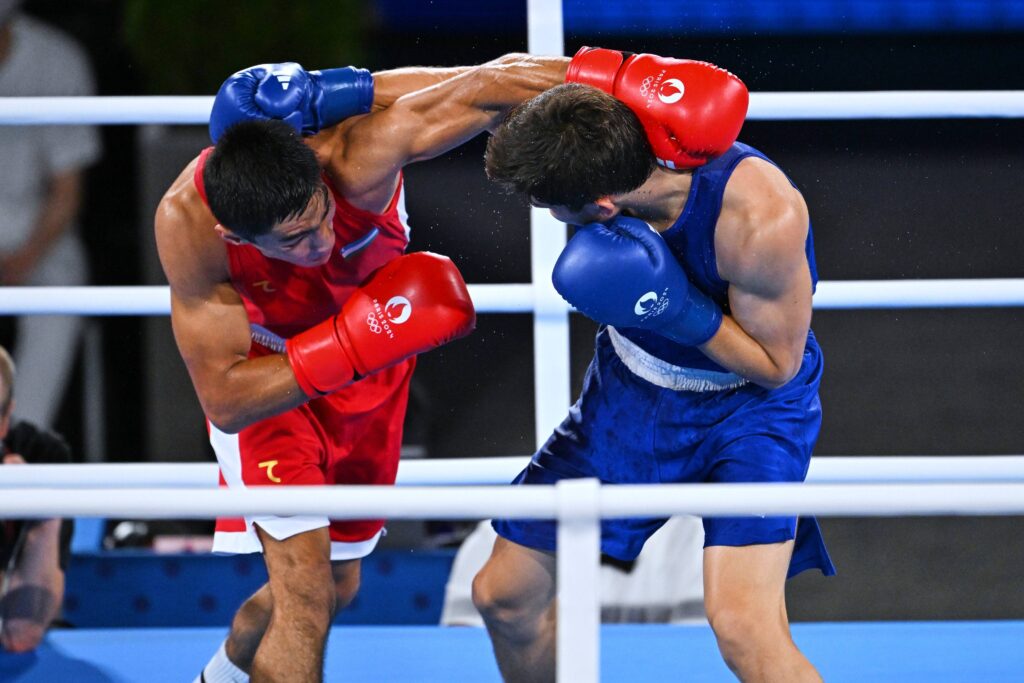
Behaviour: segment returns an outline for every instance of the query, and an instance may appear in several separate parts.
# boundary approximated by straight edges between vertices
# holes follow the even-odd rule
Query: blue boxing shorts
[[[638,376],[648,367],[626,366],[620,353],[625,349],[645,353],[611,329],[602,327],[597,335],[595,356],[586,374],[581,395],[567,417],[512,483],[517,484],[552,484],[562,479],[594,477],[607,484],[637,484],[707,482],[799,482],[805,479],[822,420],[818,393],[823,361],[817,343],[810,336],[800,371],[786,386],[769,390],[728,374],[694,372],[698,375],[732,377],[736,386],[714,390],[680,390],[660,386]],[[796,540],[788,576],[816,567],[826,576],[836,573],[814,517],[704,518],[705,546],[740,546]],[[647,539],[666,522],[666,518],[603,519],[601,527],[601,552],[625,562],[636,558]],[[549,520],[494,520],[493,525],[499,535],[518,544],[544,551],[556,550],[556,523]]]

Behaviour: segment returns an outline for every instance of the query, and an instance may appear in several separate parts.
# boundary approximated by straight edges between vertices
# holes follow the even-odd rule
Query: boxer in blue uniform
[[[779,168],[759,151],[737,141],[735,98],[702,126],[687,125],[675,107],[675,92],[652,86],[645,73],[678,80],[690,92],[680,61],[635,54],[617,59],[580,53],[590,63],[569,72],[569,79],[595,87],[567,83],[516,108],[487,144],[487,174],[578,229],[554,267],[554,286],[571,305],[600,323],[594,356],[577,403],[514,483],[549,484],[564,478],[595,477],[606,483],[747,482],[804,481],[822,418],[818,392],[823,358],[810,327],[812,296],[817,279],[809,214],[800,193]],[[821,680],[790,638],[784,591],[785,579],[810,567],[834,574],[817,522],[811,517],[705,518],[705,607],[724,659],[740,680],[787,681]],[[498,538],[490,560],[474,581],[474,600],[484,617],[505,680],[553,679],[555,619],[555,524],[549,521],[496,520]],[[632,560],[665,519],[604,519],[601,551],[621,560]],[[711,94],[698,107],[704,112],[719,105]],[[664,148],[666,127],[678,152]]]

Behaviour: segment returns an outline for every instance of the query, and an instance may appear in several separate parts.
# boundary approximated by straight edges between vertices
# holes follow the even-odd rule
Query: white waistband
[[[614,350],[625,366],[635,375],[659,387],[679,391],[692,391],[696,392],[717,391],[739,387],[747,383],[747,380],[734,373],[695,369],[676,366],[654,356],[623,336],[611,325],[607,329]]]
[[[261,326],[256,324],[250,324],[251,333],[251,337],[254,342],[268,349],[277,353],[283,353],[286,351],[284,338]]]

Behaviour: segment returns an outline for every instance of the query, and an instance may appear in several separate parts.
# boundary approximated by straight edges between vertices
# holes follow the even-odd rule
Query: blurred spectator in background
[[[605,555],[601,558],[600,579],[601,621],[607,623],[706,623],[703,601],[703,582],[702,559],[704,534],[701,519],[690,516],[678,516],[671,518],[648,539],[636,560],[629,562],[620,561]],[[448,626],[484,626],[483,619],[471,600],[472,579],[489,558],[496,536],[489,520],[485,520],[467,537],[458,550],[446,587],[440,624]]]
[[[98,133],[93,126],[0,126],[0,154],[5,161],[0,167],[0,283],[6,286],[66,286],[87,284],[88,273],[85,252],[75,225],[81,202],[84,169],[96,161],[101,153]],[[85,53],[70,37],[18,11],[19,0],[0,0],[0,97],[94,95],[93,76]],[[44,427],[53,425],[71,371],[84,318],[77,316],[29,316],[18,319],[15,354],[24,390],[19,403],[19,416]]]
[[[0,647],[11,652],[26,652],[39,645],[47,629],[60,613],[64,590],[64,575],[69,555],[72,522],[58,519],[28,521],[0,520]],[[41,430],[29,423],[11,420],[14,403],[14,365],[7,351],[0,347],[0,436],[4,466],[31,463],[70,463],[70,449],[58,435]]]

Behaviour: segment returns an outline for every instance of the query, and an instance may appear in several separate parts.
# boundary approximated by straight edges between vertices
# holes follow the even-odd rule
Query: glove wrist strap
[[[320,129],[333,125],[353,115],[368,113],[371,109],[374,95],[374,83],[372,75],[368,70],[352,67],[344,67],[311,72],[311,76],[321,89],[322,101],[319,108],[314,108],[318,115],[317,123]]]

